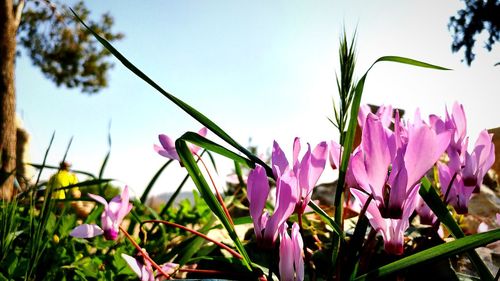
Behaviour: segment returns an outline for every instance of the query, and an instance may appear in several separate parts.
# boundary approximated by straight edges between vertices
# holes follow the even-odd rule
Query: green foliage
[[[255,155],[255,151],[243,147],[209,118],[189,105],[164,90],[123,56],[109,43],[110,39],[100,35],[83,21],[88,14],[83,13],[79,20],[97,40],[128,68],[191,116],[211,130],[237,152],[191,132],[186,133],[174,142],[181,162],[188,175],[159,213],[145,204],[147,196],[159,176],[172,161],[166,162],[154,175],[141,198],[132,198],[133,208],[120,229],[129,241],[121,237],[115,241],[109,241],[100,236],[89,239],[72,238],[69,234],[79,219],[72,211],[69,201],[52,199],[51,189],[46,189],[42,201],[36,191],[42,184],[37,183],[29,192],[26,203],[3,202],[1,219],[8,234],[1,235],[0,279],[105,280],[125,280],[136,278],[120,255],[139,253],[146,257],[143,248],[156,263],[175,262],[185,271],[184,265],[196,266],[199,274],[214,273],[200,270],[222,270],[226,277],[236,275],[235,279],[256,279],[263,276],[262,271],[267,271],[271,281],[278,270],[278,244],[272,250],[259,248],[250,226],[244,238],[238,235],[236,226],[241,227],[252,222],[248,214],[248,204],[242,170],[254,168],[257,163],[265,167],[270,178],[274,176],[269,166]],[[338,184],[332,215],[312,201],[309,205],[314,212],[290,216],[289,222],[300,221],[306,261],[306,275],[312,279],[335,278],[342,280],[355,280],[376,279],[396,274],[414,266],[442,260],[467,251],[484,279],[492,279],[491,274],[484,272],[485,268],[472,249],[499,239],[500,230],[465,237],[456,223],[451,219],[447,209],[428,183],[424,182],[421,194],[442,221],[456,237],[455,241],[408,252],[406,257],[385,257],[365,215],[366,205],[356,219],[346,221],[344,211],[344,187],[350,155],[352,151],[358,112],[367,75],[376,63],[386,61],[442,70],[446,68],[399,56],[385,56],[376,60],[358,81],[354,80],[355,51],[353,39],[350,43],[344,34],[340,47],[341,72],[337,82],[340,98],[339,104],[334,106],[334,122],[340,133],[340,143],[343,147]],[[205,173],[199,168],[201,163],[209,173],[202,156],[206,151],[216,170],[215,160],[210,153],[217,153],[234,163],[239,183],[233,193],[222,198],[208,182]],[[109,180],[101,178],[111,152],[107,152],[97,177],[90,174],[90,180],[81,182],[78,186],[111,199],[107,193]],[[174,205],[175,198],[190,177],[197,189],[193,194],[193,202],[186,199]],[[85,223],[100,224],[103,206],[98,203],[86,217],[81,218]],[[223,243],[207,243],[209,234],[228,238]],[[205,148],[202,155],[193,155],[187,143]],[[360,262],[368,252],[370,258],[382,260],[366,266]],[[245,211],[234,220],[230,212],[231,208]],[[347,221],[356,225],[346,227]],[[198,277],[194,272],[188,277]],[[45,161],[39,168],[45,168]]]
[[[81,88],[84,93],[94,93],[107,85],[107,72],[113,65],[106,60],[110,53],[94,40],[90,32],[79,24],[66,10],[66,5],[58,2],[26,1],[26,6],[18,32],[18,39],[19,45],[23,46],[35,65],[41,69],[43,74],[59,86],[64,85],[69,88]],[[82,0],[73,7],[83,19],[89,22],[89,26],[109,41],[113,41],[123,38],[123,34],[111,31],[114,21],[110,14],[103,14],[98,22],[90,19],[90,12]]]

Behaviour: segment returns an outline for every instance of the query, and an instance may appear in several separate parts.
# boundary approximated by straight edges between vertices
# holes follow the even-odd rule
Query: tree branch
[[[14,22],[15,30],[17,31],[18,28],[20,23],[22,14],[25,4],[25,0],[19,0],[18,4],[14,7]]]

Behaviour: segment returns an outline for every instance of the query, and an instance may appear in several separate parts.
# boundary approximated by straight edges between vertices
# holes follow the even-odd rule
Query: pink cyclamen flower
[[[293,161],[291,167],[284,153],[277,142],[275,141],[273,145],[272,160],[274,174],[277,179],[282,176],[275,171],[279,171],[285,173],[290,169],[292,173],[292,181],[294,177],[297,182],[298,193],[299,195],[297,203],[297,212],[302,215],[309,202],[314,188],[325,167],[328,150],[328,146],[326,142],[321,142],[311,152],[311,147],[307,143],[308,149],[300,161],[298,156],[301,149],[300,140],[299,138],[295,138],[293,146]],[[280,169],[275,169],[276,167]]]
[[[393,133],[389,135],[380,118],[370,112],[367,116],[363,130],[361,143],[359,148],[352,157],[351,162],[352,173],[359,187],[369,194],[373,194],[373,200],[384,218],[401,219],[403,215],[405,205],[411,205],[406,202],[413,190],[418,189],[420,180],[425,174],[436,162],[448,146],[450,139],[450,132],[437,133],[421,121],[417,112],[416,122],[405,128],[400,124],[399,115],[396,111],[396,116]]]
[[[489,168],[493,165],[495,158],[495,150],[491,135],[484,129],[480,134],[476,142],[472,154],[465,150],[460,153],[464,155],[463,160],[457,163],[450,157],[450,161],[447,165],[442,163],[438,163],[438,171],[442,192],[445,196],[446,202],[454,207],[458,214],[464,214],[468,212],[468,203],[474,190],[480,186]],[[457,166],[459,167],[457,171]]]
[[[272,248],[278,236],[278,231],[294,211],[298,196],[297,192],[296,181],[291,180],[290,171],[281,174],[282,176],[276,180],[276,200],[274,213],[271,215],[265,210],[265,206],[270,189],[268,180],[265,169],[258,164],[249,174],[247,188],[249,204],[250,214],[253,221],[255,234],[259,245],[265,248]],[[278,171],[280,169],[275,166]]]
[[[403,254],[404,248],[404,232],[409,228],[409,218],[414,211],[417,200],[416,196],[419,190],[416,187],[409,192],[407,200],[404,201],[403,212],[401,219],[384,218],[381,213],[375,201],[371,200],[368,205],[366,215],[373,229],[380,233],[384,241],[384,247],[386,252],[392,254],[399,255]],[[351,189],[351,192],[362,208],[368,201],[369,195],[364,191],[356,189]]]
[[[132,207],[129,201],[129,193],[128,188],[126,185],[121,195],[116,196],[108,203],[103,197],[92,194],[87,194],[96,201],[104,205],[104,210],[101,216],[101,224],[102,228],[94,224],[83,224],[74,228],[70,234],[70,236],[80,238],[91,238],[102,234],[108,240],[116,240],[119,233],[119,227],[124,218],[130,211]]]
[[[420,218],[420,223],[423,225],[437,226],[438,219],[437,217],[430,208],[420,195],[417,193],[416,211]]]
[[[169,279],[161,274],[157,278],[158,272],[154,271],[152,266],[150,262],[146,259],[140,255],[136,258],[122,253],[121,256],[126,261],[129,266],[137,275],[141,281],[159,281],[166,280]],[[175,271],[180,265],[173,263],[166,263],[159,266],[165,273],[170,275],[175,273]]]
[[[383,127],[388,129],[389,131],[389,128],[393,121],[394,110],[392,106],[390,105],[383,105],[381,106],[380,106],[375,114],[381,121],[383,125]],[[365,125],[366,118],[372,111],[371,112],[371,108],[369,105],[365,104],[360,106],[358,116],[358,123],[361,129],[364,128],[364,123]]]
[[[160,134],[159,139],[161,146],[159,146],[155,144],[154,146],[154,150],[161,155],[167,158],[172,159],[179,161],[180,161],[180,159],[176,150],[175,145],[175,140],[172,139],[168,136],[164,134]],[[190,150],[193,154],[195,154],[199,151],[200,147],[191,144],[187,144]],[[207,128],[204,127],[198,131],[198,134],[202,136],[206,136],[207,134]]]
[[[300,233],[298,224],[296,223],[293,224],[291,234],[291,238],[287,232],[287,227],[286,223],[281,226],[280,231],[280,250],[279,248],[280,257],[279,264],[280,280],[285,281],[302,281],[304,278],[304,262],[303,241]]]

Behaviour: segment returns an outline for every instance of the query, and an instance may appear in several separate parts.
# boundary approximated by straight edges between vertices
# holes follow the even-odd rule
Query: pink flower
[[[247,188],[249,204],[250,214],[253,221],[255,234],[258,242],[263,248],[272,248],[277,238],[279,229],[286,221],[293,212],[298,198],[296,181],[291,180],[290,170],[282,174],[277,166],[274,167],[281,176],[276,181],[276,187],[277,193],[274,213],[271,215],[265,210],[265,206],[270,189],[268,180],[265,169],[261,166],[257,165],[249,174]]]
[[[132,206],[129,202],[129,195],[128,188],[126,185],[121,195],[116,196],[108,203],[103,197],[92,194],[87,194],[96,201],[104,205],[104,210],[101,216],[101,224],[102,228],[94,224],[83,224],[74,228],[70,234],[70,236],[80,238],[90,238],[104,234],[104,237],[108,240],[116,240],[119,233],[119,227],[124,218],[131,210]]]
[[[351,192],[358,201],[364,206],[371,194],[372,199],[367,207],[367,216],[372,227],[381,234],[384,240],[385,250],[390,253],[399,255],[403,253],[403,245],[404,233],[409,226],[409,217],[414,212],[417,201],[417,196],[421,178],[432,168],[449,145],[451,133],[448,131],[436,132],[421,119],[418,109],[413,123],[403,126],[396,110],[394,122],[394,130],[389,129],[390,124],[388,116],[393,116],[384,112],[385,120],[374,114],[368,113],[364,122],[361,144],[354,152],[350,162],[350,169],[359,189],[351,188]]]
[[[495,156],[494,145],[492,142],[492,136],[486,130],[482,130],[476,142],[472,154],[465,150],[461,152],[464,160],[457,163],[453,162],[453,158],[450,157],[450,162],[446,165],[438,162],[438,170],[442,191],[446,198],[446,202],[454,207],[458,214],[465,214],[468,210],[468,203],[474,190],[480,186],[489,168],[493,165]]]
[[[291,234],[291,238],[287,232],[287,227],[286,223],[281,226],[280,231],[280,257],[279,264],[280,280],[285,281],[302,281],[304,278],[304,262],[303,241],[300,233],[298,224],[296,223],[293,224]]]
[[[167,158],[172,159],[179,161],[180,161],[180,159],[177,153],[175,146],[175,140],[172,139],[168,136],[164,134],[160,134],[159,139],[161,146],[159,146],[155,144],[154,146],[154,150],[161,155]],[[191,144],[187,144],[193,154],[196,154],[200,148]],[[204,127],[198,131],[198,134],[202,136],[206,136],[207,132],[207,128]]]
[[[414,189],[418,189],[420,180],[425,174],[436,162],[448,146],[450,139],[450,132],[446,131],[438,134],[422,121],[417,111],[415,124],[409,124],[406,129],[400,124],[399,115],[396,111],[396,116],[393,133],[389,135],[380,118],[371,113],[367,114],[360,147],[352,157],[351,162],[352,173],[359,187],[369,194],[373,194],[373,200],[384,218],[401,219],[403,214],[407,199]]]
[[[391,254],[400,255],[403,253],[404,247],[404,232],[409,228],[409,218],[414,211],[417,199],[418,188],[414,188],[410,192],[403,205],[403,213],[400,219],[384,218],[381,213],[375,201],[371,200],[367,208],[366,215],[372,227],[381,234],[384,241],[384,245],[385,251]],[[369,196],[367,193],[356,189],[351,189],[351,192],[361,207],[367,203]]]
[[[159,274],[155,271],[153,271],[153,268],[150,262],[139,254],[140,255],[136,258],[122,253],[121,256],[126,261],[129,266],[137,275],[141,281],[156,281],[167,280],[167,277],[160,274],[160,276],[156,277]],[[165,273],[170,275],[175,273],[175,271],[180,265],[173,263],[166,263],[159,266]]]
[[[293,146],[293,161],[291,167],[284,153],[276,141],[273,145],[272,160],[274,174],[276,178],[282,177],[279,172],[285,173],[291,170],[291,177],[296,179],[299,197],[297,204],[297,212],[301,215],[304,211],[311,198],[313,189],[315,186],[325,167],[328,150],[328,146],[326,142],[322,142],[317,145],[312,152],[309,144],[307,144],[308,148],[306,152],[300,161],[298,156],[301,149],[300,140],[299,138],[295,138]],[[279,169],[275,169],[276,166]]]
[[[416,211],[420,218],[420,223],[424,225],[437,226],[436,223],[438,222],[438,218],[437,217],[419,194],[415,195],[417,196]]]

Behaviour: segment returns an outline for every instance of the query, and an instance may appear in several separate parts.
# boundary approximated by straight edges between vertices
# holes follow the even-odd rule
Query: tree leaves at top
[[[485,42],[485,48],[489,51],[491,51],[492,47],[500,38],[500,0],[464,0],[466,6],[465,9],[459,10],[456,16],[450,18],[450,22],[448,26],[453,36],[452,51],[457,52],[464,47],[465,59],[466,63],[470,65],[476,56],[472,50],[476,40],[475,36],[485,30],[490,34]]]
[[[110,54],[101,44],[97,43],[89,31],[73,18],[72,14],[67,12],[67,8],[63,4],[32,1],[27,1],[18,32],[18,41],[25,49],[35,65],[41,68],[43,74],[49,79],[55,82],[57,86],[65,85],[69,88],[79,87],[85,93],[94,93],[107,85],[106,73],[113,65],[105,59]],[[89,23],[90,27],[111,42],[124,36],[120,33],[114,33],[110,30],[113,25],[113,18],[107,13],[102,15],[100,21],[93,21],[89,18],[90,12],[85,6],[83,2],[79,2],[74,6],[74,10]]]

